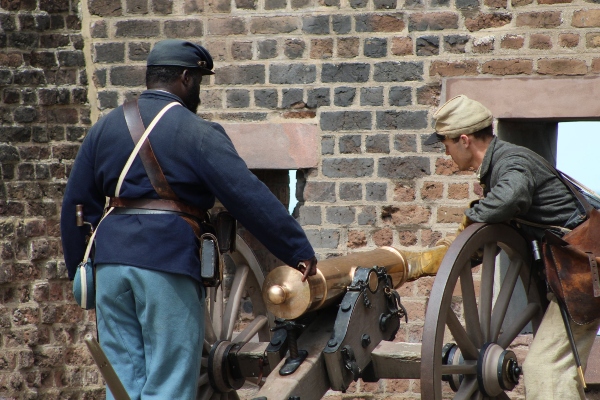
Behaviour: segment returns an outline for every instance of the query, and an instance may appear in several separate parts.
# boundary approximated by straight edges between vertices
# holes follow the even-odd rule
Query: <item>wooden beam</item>
[[[381,379],[420,379],[421,357],[421,343],[411,343],[382,341],[373,351],[371,355],[374,368],[375,376]]]

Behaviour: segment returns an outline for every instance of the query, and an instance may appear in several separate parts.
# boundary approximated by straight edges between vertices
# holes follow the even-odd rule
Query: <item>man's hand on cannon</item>
[[[317,270],[317,259],[314,255],[311,259],[307,260],[303,260],[299,262],[297,267],[295,268],[299,270],[299,271],[303,273],[302,282],[306,281],[307,278],[316,274]]]

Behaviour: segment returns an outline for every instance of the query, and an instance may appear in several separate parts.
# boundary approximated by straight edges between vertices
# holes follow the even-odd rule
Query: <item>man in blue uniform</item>
[[[111,204],[160,199],[138,155],[122,180],[118,179],[135,147],[121,106],[97,122],[84,139],[70,174],[62,206],[61,231],[66,264],[71,280],[83,258],[89,229],[76,226],[76,205],[82,204],[86,221],[97,227],[94,261],[96,269],[96,307],[99,336],[102,347],[132,399],[195,399],[204,335],[204,288],[201,283],[197,236],[189,223],[177,213],[165,211],[157,212],[134,208],[117,208],[100,222],[108,197]],[[139,113],[146,129],[165,106],[174,103],[154,126],[148,139],[168,184],[180,202],[192,209],[209,210],[217,197],[232,215],[278,258],[304,273],[304,277],[317,273],[315,254],[302,229],[268,188],[251,173],[221,126],[196,116],[202,76],[212,74],[213,62],[207,50],[200,46],[183,40],[166,40],[156,44],[148,56],[146,79],[147,89],[139,96]],[[113,397],[107,389],[107,399]]]

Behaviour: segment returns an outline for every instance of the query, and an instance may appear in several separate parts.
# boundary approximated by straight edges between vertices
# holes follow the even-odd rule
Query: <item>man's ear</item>
[[[468,148],[471,143],[471,140],[469,136],[464,134],[460,136],[460,141],[466,149],[467,148]]]

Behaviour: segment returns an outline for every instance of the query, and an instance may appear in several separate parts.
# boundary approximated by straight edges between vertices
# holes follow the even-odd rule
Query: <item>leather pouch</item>
[[[235,251],[237,230],[237,220],[227,211],[222,211],[217,214],[215,221],[215,230],[218,241],[220,254],[222,254]]]
[[[583,325],[600,318],[600,286],[598,265],[600,265],[600,259],[596,256],[600,255],[600,211],[592,209],[588,219],[570,232],[561,238],[549,231],[545,232],[543,247],[544,262],[548,284],[559,300],[565,305],[570,316],[576,324]]]
[[[210,233],[203,233],[200,238],[200,250],[201,272],[201,276],[202,282],[205,287],[218,287],[222,280],[222,276],[223,272],[217,237]]]

